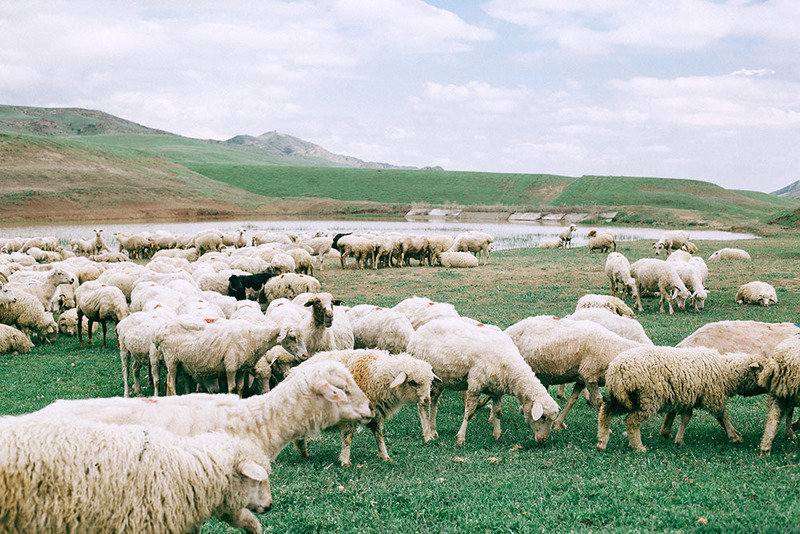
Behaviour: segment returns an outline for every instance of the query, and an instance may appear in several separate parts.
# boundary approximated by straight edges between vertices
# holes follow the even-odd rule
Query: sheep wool
[[[13,327],[4,324],[0,324],[0,353],[29,353],[33,345],[28,335]]]
[[[605,308],[621,316],[630,317],[634,316],[633,310],[623,301],[616,297],[606,295],[588,294],[580,298],[576,306],[576,310],[584,308]]]
[[[800,335],[795,334],[787,338],[776,346],[774,350],[769,356],[763,370],[759,377],[759,384],[768,390],[768,407],[765,428],[760,447],[761,456],[769,456],[780,422],[785,420],[785,436],[790,439],[794,437],[791,419],[793,408],[800,405]]]
[[[479,263],[479,258],[468,252],[461,252],[447,251],[440,254],[439,258],[442,266],[446,268],[463,268],[478,267]]]
[[[735,298],[736,304],[759,304],[765,307],[777,303],[777,295],[774,287],[767,283],[760,281],[754,281],[742,285],[738,290]]]
[[[620,336],[638,343],[649,345],[653,345],[653,343],[646,333],[643,327],[636,319],[620,316],[605,308],[581,308],[565,318],[581,321],[590,321],[601,325]]]
[[[433,320],[445,318],[457,318],[460,316],[451,303],[442,303],[431,301],[429,298],[413,296],[402,301],[392,309],[405,315],[410,321],[415,330],[427,323]]]
[[[129,312],[125,296],[119,288],[94,281],[90,281],[82,284],[77,288],[75,294],[78,319],[78,328],[79,346],[83,348],[82,329],[82,317],[86,316],[89,322],[88,343],[92,346],[92,325],[95,321],[100,322],[103,332],[102,348],[106,349],[106,322],[110,320],[116,323],[128,316]]]
[[[352,321],[354,338],[354,348],[374,348],[386,350],[392,353],[398,354],[406,351],[410,339],[414,332],[413,326],[408,318],[396,310],[372,307],[371,311],[358,318],[359,310],[353,309],[347,312],[348,317],[355,313],[356,320]]]
[[[744,250],[736,248],[724,248],[714,252],[708,259],[708,261],[731,260],[750,260],[751,256]]]
[[[745,352],[755,354],[771,355],[777,345],[786,339],[800,333],[800,327],[793,323],[770,323],[754,321],[722,321],[705,324],[675,346],[679,348],[698,347],[704,347],[716,349],[721,353]]]

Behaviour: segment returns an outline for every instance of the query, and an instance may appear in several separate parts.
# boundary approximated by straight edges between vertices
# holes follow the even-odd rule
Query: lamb
[[[427,323],[436,319],[447,318],[458,318],[460,317],[454,306],[449,303],[444,303],[434,302],[424,297],[413,296],[398,303],[393,309],[405,315],[410,321],[415,330]]]
[[[468,252],[460,252],[446,251],[439,255],[441,265],[446,268],[462,268],[479,267],[479,259]]]
[[[267,303],[279,298],[286,298],[291,299],[302,293],[318,293],[321,287],[320,282],[315,278],[307,275],[292,273],[285,273],[270,279],[264,284],[264,298]]]
[[[407,350],[411,355],[431,364],[433,371],[443,381],[434,383],[431,388],[431,401],[427,414],[422,406],[418,406],[425,442],[437,438],[436,415],[439,398],[444,389],[466,390],[464,397],[465,410],[464,417],[456,438],[456,445],[464,445],[468,421],[472,418],[477,407],[481,393],[487,393],[492,401],[491,419],[493,426],[493,438],[500,439],[501,398],[505,394],[511,394],[516,398],[525,419],[533,431],[537,442],[544,443],[548,438],[559,410],[558,405],[552,398],[520,354],[518,349],[506,334],[478,326],[469,325],[459,318],[449,318],[433,321],[419,328],[412,337]]]
[[[440,263],[440,257],[442,253],[450,249],[454,243],[454,239],[448,235],[440,234],[429,234],[425,236],[427,242],[426,255],[429,265],[432,266],[437,263]]]
[[[751,256],[744,250],[736,248],[724,248],[714,252],[708,259],[708,261],[729,260],[750,260]]]
[[[780,422],[785,420],[785,434],[787,438],[793,438],[794,434],[792,429],[791,416],[794,407],[800,405],[800,337],[795,333],[778,344],[768,357],[763,370],[759,377],[759,385],[765,388],[768,394],[768,409],[764,433],[760,445],[761,456],[769,456]]]
[[[309,360],[301,364],[297,369],[326,360],[341,362],[352,373],[357,385],[366,395],[376,414],[366,425],[372,432],[377,444],[379,457],[384,461],[391,462],[384,440],[383,426],[403,405],[416,403],[420,406],[429,406],[431,399],[431,385],[435,378],[430,364],[405,354],[391,355],[387,351],[363,349],[319,352]],[[339,460],[342,466],[350,466],[350,448],[357,424],[353,421],[339,422],[342,445]],[[308,457],[304,438],[295,443],[301,456]]]
[[[100,322],[103,332],[102,348],[107,349],[107,321],[111,320],[117,323],[129,315],[127,300],[119,288],[94,281],[90,281],[80,285],[75,292],[78,321],[78,328],[79,346],[83,348],[82,329],[82,319],[85,315],[88,319],[89,329],[87,334],[89,346],[93,344],[92,337],[92,326],[95,321]]]
[[[571,241],[573,237],[574,232],[577,230],[577,226],[575,224],[571,224],[570,226],[563,229],[559,232],[558,237],[562,244],[563,248],[571,248]]]
[[[563,247],[563,242],[558,238],[554,239],[543,239],[538,243],[537,247],[541,249],[555,249]]]
[[[687,232],[680,230],[673,230],[671,231],[665,231],[660,239],[653,246],[656,255],[660,255],[662,250],[666,250],[667,254],[674,250],[683,248],[689,240],[689,235]]]
[[[616,244],[615,237],[609,233],[601,232],[591,237],[587,244],[587,253],[591,253],[595,250],[599,250],[602,254],[616,249]]]
[[[684,310],[686,301],[691,295],[675,270],[673,263],[655,259],[639,259],[631,267],[631,274],[636,280],[638,294],[636,298],[636,304],[639,311],[643,311],[641,303],[641,296],[644,291],[658,291],[660,295],[660,312],[664,313],[664,300],[668,303],[670,316],[674,314],[672,303],[674,300],[679,309]]]
[[[71,308],[60,314],[57,323],[59,332],[68,336],[73,336],[77,335],[77,308]],[[82,328],[88,332],[89,325],[88,324],[88,318],[84,315]],[[93,323],[93,332],[97,331],[98,323]]]
[[[372,311],[359,318],[351,320],[353,331],[355,348],[374,348],[386,350],[392,353],[398,354],[406,351],[410,339],[414,332],[413,326],[408,318],[396,310],[373,307]],[[351,312],[347,312],[349,318]]]
[[[629,442],[635,452],[647,452],[641,440],[640,426],[661,410],[672,416],[662,424],[661,435],[670,438],[670,426],[676,412],[682,416],[681,426],[675,438],[676,444],[683,445],[683,433],[694,408],[702,408],[714,416],[734,443],[742,443],[742,437],[731,424],[726,408],[728,397],[735,395],[752,395],[765,392],[758,384],[758,375],[764,364],[764,356],[740,353],[720,355],[716,350],[704,348],[640,347],[624,352],[611,361],[606,372],[606,384],[609,394],[605,397],[598,419],[598,451],[606,450],[610,431],[610,423],[613,415],[627,414],[625,421]]]
[[[615,252],[610,252],[607,257],[604,270],[607,277],[609,278],[611,287],[611,294],[614,298],[618,296],[618,289],[621,284],[623,297],[624,298],[626,294],[635,299],[638,294],[635,280],[631,275],[629,262],[623,254]]]
[[[527,317],[504,331],[515,344],[525,361],[544,385],[574,383],[572,392],[565,406],[552,425],[554,429],[566,428],[563,423],[566,415],[578,399],[582,390],[586,388],[593,403],[597,409],[603,401],[599,388],[604,382],[606,370],[610,362],[621,352],[639,346],[640,343],[626,339],[593,322],[558,318],[550,316]]]
[[[11,275],[8,284],[10,288],[17,290],[24,290],[38,298],[44,306],[48,306],[59,285],[72,285],[77,283],[77,278],[67,271],[58,267],[46,272],[18,271]]]
[[[485,263],[488,263],[489,257],[489,253],[492,249],[492,245],[494,242],[494,237],[487,233],[478,231],[469,231],[457,235],[453,245],[450,250],[458,252],[470,252],[476,255],[480,259],[482,252],[485,257]]]
[[[775,288],[770,284],[760,281],[752,281],[741,286],[736,293],[735,300],[737,304],[759,304],[765,307],[777,303],[777,296]]]
[[[269,461],[259,449],[246,441],[215,433],[209,433],[188,438],[175,435],[168,430],[138,425],[112,425],[82,421],[48,421],[47,425],[25,416],[5,419],[0,423],[0,507],[3,511],[0,527],[4,532],[187,532],[199,529],[206,519],[215,516],[250,533],[261,533],[260,522],[247,507],[260,512],[270,508],[272,501],[268,483]]]
[[[564,318],[581,321],[590,321],[601,325],[622,337],[642,344],[653,345],[653,343],[647,335],[642,326],[638,321],[632,318],[621,316],[605,308],[581,308]]]
[[[19,353],[17,354],[29,353],[33,345],[28,335],[13,327],[4,324],[0,324],[0,353]]]
[[[305,436],[312,435],[343,420],[367,422],[375,416],[367,398],[354,381],[352,375],[340,362],[322,361],[301,369],[297,368],[268,394],[242,399],[235,395],[195,393],[176,397],[140,398],[123,398],[119,397],[76,400],[60,400],[29,416],[47,420],[78,419],[115,424],[144,424],[167,429],[179,436],[192,436],[209,432],[222,432],[257,444],[272,462],[287,444]]]
[[[616,297],[606,295],[590,294],[586,294],[579,299],[576,306],[576,310],[584,308],[605,308],[621,316],[630,317],[634,316],[633,311],[620,299]]]
[[[135,396],[141,396],[140,372],[143,365],[150,370],[151,378],[153,373],[159,372],[158,368],[150,369],[150,350],[156,330],[165,322],[175,318],[175,312],[169,308],[157,305],[153,310],[135,312],[120,320],[116,327],[121,363],[124,388],[124,397],[129,397],[128,367],[131,363],[133,378],[133,387]]]
[[[45,311],[44,307],[36,297],[23,291],[15,292],[7,287],[1,287],[0,292],[0,323],[11,325],[15,325],[27,335],[35,335],[38,339],[50,344],[54,343],[57,337],[58,329],[52,313]]]

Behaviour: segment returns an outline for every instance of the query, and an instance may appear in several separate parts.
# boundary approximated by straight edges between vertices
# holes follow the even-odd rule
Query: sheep
[[[252,300],[256,300],[260,293],[263,297],[264,286],[268,280],[279,274],[271,271],[266,272],[249,275],[241,275],[233,274],[228,279],[228,286],[226,294],[239,300],[246,300],[249,292]]]
[[[50,344],[54,343],[58,332],[58,328],[52,313],[45,311],[44,307],[36,297],[23,291],[14,292],[11,288],[3,287],[0,290],[0,323],[16,326],[27,335],[35,335],[38,339]]]
[[[587,294],[578,299],[576,306],[576,311],[583,308],[605,308],[621,316],[633,318],[634,314],[630,307],[620,299],[616,297],[605,295],[591,294]]]
[[[246,441],[215,433],[209,433],[188,438],[177,436],[168,430],[138,425],[113,425],[82,421],[50,421],[45,425],[35,419],[24,417],[2,419],[0,437],[0,510],[0,530],[7,532],[187,532],[200,529],[203,522],[213,515],[249,533],[261,533],[260,522],[247,507],[261,512],[271,507],[272,501],[268,483],[269,461],[258,448]]]
[[[478,231],[469,231],[457,235],[453,245],[450,250],[458,252],[470,252],[476,255],[480,259],[482,253],[485,258],[485,263],[489,262],[489,254],[492,249],[492,245],[494,242],[494,237],[487,233]]]
[[[221,236],[222,244],[226,246],[234,247],[238,249],[247,246],[247,241],[244,236],[244,233],[248,230],[243,227],[239,227],[236,231],[232,232],[223,232]]]
[[[647,335],[642,326],[638,321],[632,318],[620,316],[609,310],[604,308],[581,308],[564,318],[581,321],[591,321],[601,325],[622,337],[642,344],[653,345],[653,343]]]
[[[606,370],[610,361],[622,352],[640,345],[640,343],[623,338],[597,323],[545,316],[527,318],[509,327],[505,333],[514,343],[525,361],[544,385],[574,383],[571,395],[552,426],[556,430],[566,428],[563,421],[585,387],[592,402],[598,409],[603,400],[599,388],[604,383]]]
[[[759,304],[765,307],[777,303],[777,296],[775,288],[770,284],[760,281],[752,281],[739,287],[735,297],[736,304]]]
[[[577,227],[574,223],[569,226],[564,228],[559,232],[558,237],[561,243],[563,248],[571,248],[571,241],[574,233],[577,229]]]
[[[312,249],[312,256],[315,256],[319,258],[319,270],[322,270],[325,255],[330,251],[333,243],[333,239],[327,236],[319,235],[311,239],[309,245]]]
[[[446,268],[462,268],[479,267],[479,259],[468,252],[460,252],[446,251],[439,255],[441,265]]]
[[[290,244],[292,243],[291,239],[284,233],[280,232],[276,232],[260,231],[252,236],[251,241],[252,246],[256,246],[267,243]]]
[[[115,232],[114,235],[118,242],[120,247],[120,251],[127,253],[130,258],[136,258],[141,259],[151,254],[157,247],[157,243],[140,235],[133,235],[122,232]]]
[[[768,356],[767,361],[759,377],[759,385],[765,388],[768,394],[768,409],[765,427],[760,446],[760,456],[770,456],[772,445],[781,421],[785,421],[785,436],[790,439],[794,437],[791,420],[792,412],[795,406],[800,405],[800,352],[800,336],[796,333],[785,339],[775,347]]]
[[[352,310],[348,312],[348,316],[351,320],[353,331],[355,348],[374,348],[386,350],[392,353],[401,353],[406,351],[410,339],[414,332],[413,326],[408,318],[396,310],[372,307],[373,310],[358,318],[353,318],[351,314]]]
[[[724,248],[714,252],[708,259],[708,261],[729,260],[751,260],[751,256],[744,250],[736,248]]]
[[[653,246],[656,255],[660,255],[661,251],[665,249],[668,255],[673,250],[680,249],[685,246],[689,239],[689,235],[687,232],[680,230],[673,230],[669,231],[665,231],[662,236]]]
[[[454,243],[454,239],[448,235],[442,234],[427,234],[425,238],[427,242],[426,252],[425,254],[429,265],[432,266],[435,264],[440,263],[440,257],[442,253],[450,249]]]
[[[268,394],[242,399],[235,395],[194,393],[177,397],[164,397],[140,399],[118,397],[76,400],[60,400],[30,415],[45,420],[78,419],[117,424],[144,424],[167,429],[178,435],[191,436],[209,432],[222,432],[258,444],[270,461],[274,461],[280,451],[289,443],[306,436],[315,434],[344,420],[366,423],[375,416],[367,398],[356,384],[351,373],[340,362],[322,361],[301,368],[296,368]]]
[[[615,252],[610,252],[607,257],[604,269],[605,274],[609,278],[611,287],[611,296],[617,297],[620,284],[622,287],[623,298],[628,295],[635,299],[637,294],[636,281],[631,275],[630,270],[630,263],[623,254]]]
[[[412,257],[418,260],[420,266],[423,264],[428,244],[425,236],[413,235],[404,235],[401,239],[401,245],[400,260],[397,267],[402,267],[405,265],[410,266],[410,260]]]
[[[562,248],[563,244],[560,238],[555,238],[553,239],[543,239],[538,243],[537,247],[541,249],[553,249]]]
[[[680,428],[675,438],[675,444],[683,445],[683,433],[694,408],[701,408],[712,413],[733,443],[742,443],[742,437],[730,422],[726,408],[728,397],[735,395],[752,395],[765,392],[758,384],[758,375],[764,364],[764,356],[740,353],[720,355],[715,349],[701,348],[646,347],[642,346],[619,354],[608,366],[606,373],[606,387],[608,391],[598,417],[598,451],[605,450],[609,439],[611,416],[627,413],[625,421],[630,446],[637,452],[647,452],[641,440],[640,426],[661,410],[671,416],[662,425],[661,433],[666,439],[671,437],[670,425],[675,414],[680,414],[682,419]]]
[[[673,263],[673,267],[681,280],[690,292],[693,306],[696,312],[704,309],[704,304],[709,292],[704,287],[703,267],[693,261],[684,262],[679,261]],[[704,263],[700,257],[696,259]]]
[[[120,354],[124,390],[123,397],[129,397],[128,367],[131,363],[133,378],[133,385],[134,395],[141,396],[140,371],[143,365],[150,370],[151,378],[153,373],[159,372],[158,368],[150,369],[150,350],[156,330],[165,322],[172,319],[176,316],[175,312],[169,308],[157,305],[153,310],[135,312],[120,320],[116,327],[117,336]]]
[[[313,277],[307,275],[292,273],[285,273],[270,279],[264,284],[264,298],[267,303],[279,298],[287,298],[291,299],[302,293],[316,293],[320,291],[321,287],[319,280]]]
[[[207,231],[202,231],[196,234],[194,238],[194,246],[197,250],[199,255],[201,256],[207,252],[212,251],[220,251],[223,245],[222,240],[222,233],[215,230],[205,230]]]
[[[33,345],[28,335],[14,327],[3,324],[0,324],[0,353],[19,353],[17,354],[29,353]]]
[[[82,283],[75,292],[78,324],[79,347],[83,347],[82,330],[82,317],[87,316],[89,327],[87,334],[88,344],[92,346],[92,326],[95,321],[100,322],[103,332],[102,348],[107,349],[107,321],[111,320],[116,323],[128,316],[129,312],[126,298],[119,288],[94,281]]]
[[[660,295],[660,312],[664,313],[664,300],[668,303],[670,316],[674,314],[672,303],[674,300],[679,309],[684,310],[686,301],[691,295],[677,273],[672,262],[655,259],[639,259],[631,267],[631,274],[636,279],[637,290],[636,305],[638,310],[642,312],[641,297],[643,291],[658,291]]]
[[[552,398],[520,354],[518,349],[505,333],[465,323],[459,318],[447,318],[433,321],[419,328],[409,341],[408,352],[414,357],[430,363],[434,373],[443,381],[433,383],[431,390],[431,401],[427,414],[421,404],[418,408],[425,441],[437,439],[436,415],[439,398],[444,389],[466,390],[464,397],[465,411],[462,423],[456,437],[456,445],[461,446],[465,444],[467,424],[478,406],[480,393],[487,393],[492,401],[491,417],[494,439],[500,439],[501,396],[511,394],[516,398],[525,419],[533,431],[537,442],[543,443],[547,440],[559,410],[558,405]]]
[[[771,323],[752,321],[740,321],[723,321],[708,323],[697,330],[677,344],[677,348],[702,347],[713,348],[721,353],[742,352],[769,355],[773,352],[776,346],[786,339],[800,332],[800,327],[793,323]]]
[[[410,321],[415,330],[432,320],[444,318],[458,318],[460,317],[454,306],[449,303],[444,303],[434,302],[424,297],[413,296],[402,301],[392,308],[406,316]]]
[[[587,244],[587,254],[591,253],[595,250],[598,250],[602,253],[616,250],[616,244],[615,237],[606,232],[601,232],[591,237]]]
[[[60,314],[57,323],[59,332],[68,336],[73,336],[77,335],[77,308],[71,308]],[[84,324],[82,328],[88,331],[89,326],[88,323],[88,319],[85,315],[83,318]],[[99,325],[98,323],[93,323],[93,332],[96,331]]]
[[[416,403],[420,406],[429,406],[431,399],[431,385],[435,377],[430,364],[405,354],[392,355],[385,351],[370,349],[357,349],[318,353],[309,360],[301,364],[297,370],[320,361],[330,360],[340,362],[345,365],[352,374],[357,385],[366,395],[376,415],[366,425],[372,432],[377,444],[380,459],[387,462],[392,461],[387,452],[383,434],[383,426],[403,405]],[[342,444],[339,459],[342,466],[350,466],[351,443],[357,426],[354,421],[339,422]],[[297,449],[304,458],[308,456],[305,439],[296,441]]]
[[[364,236],[348,235],[344,235],[337,240],[334,238],[334,246],[340,253],[340,258],[341,268],[345,269],[348,257],[353,255],[358,269],[363,269],[368,259],[372,262],[374,267],[378,268],[374,261],[375,247],[375,243],[370,239]]]
[[[88,256],[95,253],[95,241],[90,239],[89,240],[76,238],[70,240],[70,246],[76,255],[81,255]]]
[[[42,273],[38,272],[16,271],[10,278],[8,284],[10,288],[17,290],[23,290],[33,295],[39,299],[43,306],[48,306],[59,285],[72,285],[77,283],[77,278],[67,271],[60,268],[55,268],[50,271]]]
[[[278,274],[291,273],[295,272],[296,266],[294,258],[286,253],[280,253],[275,255],[270,263],[270,270]]]
[[[291,256],[295,264],[294,272],[313,276],[313,262],[311,254],[306,250],[299,248],[293,248],[286,251],[287,255]]]

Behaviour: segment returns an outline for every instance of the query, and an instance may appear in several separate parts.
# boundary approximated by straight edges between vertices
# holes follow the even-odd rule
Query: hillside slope
[[[772,195],[780,197],[796,199],[800,199],[800,179],[780,189],[770,193]]]

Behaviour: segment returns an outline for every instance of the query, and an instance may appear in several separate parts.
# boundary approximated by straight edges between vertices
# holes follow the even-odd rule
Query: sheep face
[[[375,414],[370,405],[369,400],[357,385],[349,372],[342,368],[342,373],[331,372],[326,379],[321,379],[311,387],[311,391],[318,395],[321,401],[330,404],[329,408],[338,411],[338,420],[358,422],[365,425],[374,418]]]
[[[0,288],[0,304],[7,304],[16,302],[16,297],[12,289],[8,287],[4,286],[5,287]]]
[[[272,499],[269,481],[269,471],[257,463],[250,461],[241,461],[237,467],[237,471],[243,479],[239,482],[244,486],[248,495],[248,501],[247,508],[257,513],[263,513],[270,509],[272,505]]]
[[[398,388],[399,395],[411,402],[415,402],[422,406],[429,406],[431,399],[431,385],[435,376],[429,363],[423,366],[415,365],[407,371],[401,372],[389,386],[391,389]]]
[[[675,288],[671,297],[675,302],[677,306],[680,310],[685,310],[686,301],[693,295],[686,289]]]
[[[317,296],[305,303],[305,306],[312,308],[312,314],[316,325],[328,328],[332,327],[333,317],[333,302],[327,299],[323,299],[319,296]]]
[[[704,307],[704,303],[707,297],[707,291],[703,289],[699,289],[692,294],[692,298],[694,306],[695,311],[701,311]]]
[[[767,307],[777,302],[777,299],[771,296],[761,296],[759,300],[760,304],[763,306]]]
[[[538,400],[531,399],[523,402],[520,407],[526,421],[530,426],[534,434],[537,443],[544,444],[548,438],[558,413],[557,404],[554,414],[552,408],[548,409]]]
[[[288,352],[300,360],[304,360],[309,356],[305,345],[296,328],[288,326],[284,326],[281,331],[277,339],[281,346]]]
[[[662,241],[659,241],[655,243],[654,242],[653,246],[656,255],[660,255],[661,251],[663,250],[665,245]]]

